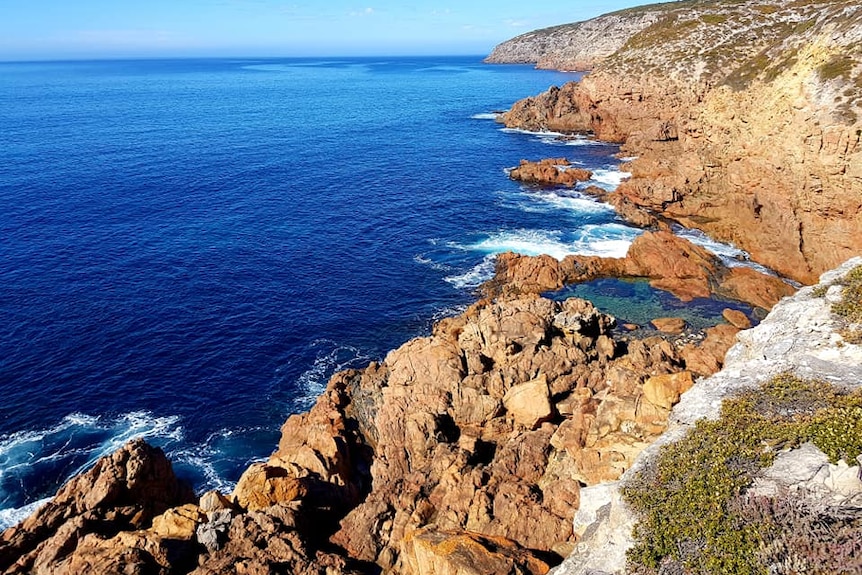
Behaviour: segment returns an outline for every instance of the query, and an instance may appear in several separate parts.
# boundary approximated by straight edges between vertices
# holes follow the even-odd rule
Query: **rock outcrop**
[[[767,311],[783,297],[791,294],[796,290],[779,278],[745,267],[726,267],[715,255],[668,231],[647,232],[636,238],[624,258],[569,255],[561,261],[549,256],[525,256],[512,253],[501,254],[497,260],[495,277],[483,286],[484,293],[491,296],[503,293],[540,293],[559,289],[568,284],[608,277],[628,277],[649,278],[654,287],[668,291],[685,301],[698,297],[717,295],[744,302]]]
[[[284,425],[278,448],[267,461],[250,466],[229,496],[212,491],[195,500],[176,482],[162,453],[135,441],[62,489],[56,498],[21,525],[4,532],[0,549],[2,573],[190,573],[201,575],[228,573],[357,573],[382,569],[396,573],[543,573],[571,552],[578,540],[570,522],[579,506],[581,487],[620,478],[643,449],[664,430],[670,410],[693,381],[680,348],[658,335],[641,339],[614,331],[615,320],[579,298],[558,302],[529,294],[479,302],[462,314],[439,322],[431,336],[414,339],[366,368],[337,373],[309,413],[291,416]]]
[[[484,62],[496,64],[536,64],[538,68],[578,71],[590,70],[620,49],[631,36],[657,21],[661,11],[648,6],[641,8],[635,8],[605,15],[579,23],[563,25],[529,32],[496,46]]]
[[[796,4],[785,10],[765,0],[717,2],[680,2],[658,5],[653,23],[630,35],[624,45],[581,80],[517,103],[501,118],[509,127],[566,132],[590,132],[600,139],[623,143],[623,154],[637,157],[626,166],[633,176],[616,191],[617,203],[634,206],[704,231],[719,240],[731,242],[749,252],[754,259],[804,284],[862,250],[862,141],[862,7],[850,0]]]
[[[169,462],[161,451],[138,440],[131,442],[111,455],[100,459],[91,470],[74,478],[59,490],[55,497],[20,524],[5,531],[0,538],[0,570],[4,573],[48,574],[96,572],[103,573],[138,572],[160,572],[184,545],[182,538],[175,538],[164,522],[158,523],[155,519],[170,509],[195,500],[192,491],[177,480]],[[153,538],[126,538],[109,549],[105,542],[133,531],[150,529]]]
[[[533,162],[523,159],[518,166],[509,171],[509,176],[514,180],[530,184],[535,184],[547,186],[561,186],[572,187],[577,183],[589,180],[592,176],[592,172],[584,169],[573,167],[566,158],[551,158]]]
[[[642,452],[636,463],[620,482],[605,484],[582,490],[581,500],[592,499],[589,505],[582,505],[575,521],[575,529],[584,534],[577,549],[554,573],[558,575],[598,575],[621,574],[625,572],[626,552],[634,543],[631,534],[637,518],[620,496],[619,488],[636,472],[654,459],[662,447],[679,439],[702,418],[717,419],[723,400],[747,389],[753,389],[780,375],[790,373],[802,378],[826,381],[846,389],[858,388],[862,379],[862,346],[847,342],[841,334],[842,323],[830,310],[841,290],[824,290],[862,263],[862,258],[856,258],[821,277],[821,289],[807,287],[775,306],[769,316],[757,326],[739,334],[737,343],[728,351],[723,371],[695,383],[673,409],[669,428],[658,441]],[[797,502],[811,501],[828,502],[836,509],[844,505],[857,510],[862,493],[859,467],[831,464],[822,452],[809,444],[777,456],[773,467],[761,474],[752,487],[752,496],[792,492]]]

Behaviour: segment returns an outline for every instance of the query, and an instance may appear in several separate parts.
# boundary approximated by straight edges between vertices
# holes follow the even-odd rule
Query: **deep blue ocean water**
[[[476,57],[315,60],[171,60],[0,64],[0,379],[0,526],[23,514],[24,507],[51,495],[63,481],[136,435],[164,448],[181,474],[201,489],[231,486],[248,462],[268,456],[277,442],[279,426],[289,414],[308,408],[333,372],[346,366],[361,366],[416,335],[427,333],[433,321],[472,302],[472,289],[491,274],[494,254],[509,249],[525,252],[621,254],[639,232],[618,222],[610,209],[572,191],[526,189],[508,180],[504,170],[522,159],[564,155],[597,173],[592,183],[612,188],[620,178],[615,146],[500,129],[491,113],[574,76],[517,66],[485,66]]]

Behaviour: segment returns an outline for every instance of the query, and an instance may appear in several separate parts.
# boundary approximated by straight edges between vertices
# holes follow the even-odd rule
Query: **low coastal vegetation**
[[[831,514],[827,503],[804,498],[749,494],[746,490],[762,470],[769,466],[780,452],[810,441],[835,461],[853,462],[862,452],[862,391],[847,392],[822,382],[801,380],[791,375],[783,375],[725,402],[718,420],[701,420],[684,439],[668,446],[624,488],[623,494],[641,519],[635,532],[636,544],[629,552],[630,569],[637,574],[672,573],[763,575],[770,573],[842,573],[861,568],[862,542],[857,537],[862,524],[862,513]]]
[[[850,271],[847,275],[838,281],[836,285],[841,286],[841,294],[839,299],[832,304],[831,310],[841,321],[839,332],[847,343],[856,344],[862,344],[862,266],[858,266]],[[823,284],[814,289],[813,296],[818,297],[825,297],[831,285]]]

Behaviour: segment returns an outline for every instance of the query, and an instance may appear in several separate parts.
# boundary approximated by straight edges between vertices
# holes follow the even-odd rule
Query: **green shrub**
[[[862,266],[858,266],[854,268],[841,280],[838,283],[843,286],[841,301],[835,303],[832,307],[833,312],[851,323],[862,323]]]
[[[765,575],[769,570],[760,553],[766,544],[764,526],[740,516],[737,503],[760,470],[771,464],[778,450],[793,447],[810,440],[834,460],[843,457],[851,462],[862,450],[862,393],[845,393],[825,383],[804,381],[789,375],[774,378],[759,389],[748,391],[724,402],[719,420],[700,420],[685,438],[662,449],[655,462],[629,481],[623,489],[623,495],[640,518],[635,531],[636,544],[628,554],[631,570],[641,573],[657,573],[662,566],[679,563],[687,574]]]

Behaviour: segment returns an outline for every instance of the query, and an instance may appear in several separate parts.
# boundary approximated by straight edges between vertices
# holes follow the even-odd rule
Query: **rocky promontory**
[[[578,540],[571,523],[584,487],[618,479],[666,427],[670,409],[699,374],[713,372],[738,329],[722,325],[724,344],[684,342],[657,332],[635,338],[615,328],[615,320],[582,299],[555,301],[530,293],[479,301],[461,315],[439,321],[431,336],[414,339],[364,369],[336,373],[310,412],[291,416],[284,425],[278,449],[265,462],[254,464],[244,473],[232,493],[209,492],[196,499],[178,484],[162,454],[140,442],[131,443],[64,487],[50,503],[0,537],[0,572],[45,574],[74,573],[321,573],[508,573],[543,574],[572,552]],[[685,362],[694,350],[713,358],[710,362]]]
[[[656,20],[639,30],[644,13],[631,12],[639,24],[629,29],[625,42],[578,83],[571,83],[518,103],[501,118],[508,127],[573,133],[588,132],[600,139],[623,143],[623,155],[636,157],[626,166],[633,176],[615,192],[618,202],[703,230],[716,239],[733,243],[749,252],[754,259],[804,284],[862,250],[862,109],[862,7],[852,1],[798,2],[786,9],[766,0],[710,2],[689,1],[660,4],[648,11]],[[545,49],[543,58],[566,51],[564,46]],[[614,18],[627,18],[625,11]]]

